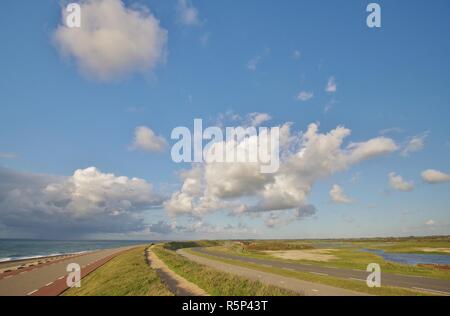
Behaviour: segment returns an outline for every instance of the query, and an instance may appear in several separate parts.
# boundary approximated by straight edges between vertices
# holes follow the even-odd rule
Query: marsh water
[[[395,262],[409,265],[426,264],[450,265],[450,255],[430,254],[423,254],[401,253],[396,253],[386,252],[382,250],[364,249],[362,251],[370,252],[378,255],[382,257],[387,261]]]

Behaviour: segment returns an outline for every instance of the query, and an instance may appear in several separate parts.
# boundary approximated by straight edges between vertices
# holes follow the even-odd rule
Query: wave
[[[12,257],[0,258],[0,263],[11,262],[17,261],[30,260],[44,258],[48,258],[66,255],[76,255],[85,253],[92,252],[92,250],[88,250],[84,251],[75,252],[61,253],[56,253],[41,255],[26,256],[16,257]]]

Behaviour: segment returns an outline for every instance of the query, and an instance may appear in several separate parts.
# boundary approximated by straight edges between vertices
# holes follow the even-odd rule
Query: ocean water
[[[394,253],[386,252],[382,250],[376,250],[364,249],[364,251],[370,252],[378,255],[382,257],[387,261],[395,262],[409,265],[426,264],[431,264],[450,265],[450,255],[430,254],[424,254],[402,253]]]
[[[0,262],[41,257],[54,255],[74,253],[78,253],[96,250],[103,249],[120,247],[146,243],[151,243],[151,241],[104,241],[88,240],[68,241],[46,240],[4,239],[0,239]]]

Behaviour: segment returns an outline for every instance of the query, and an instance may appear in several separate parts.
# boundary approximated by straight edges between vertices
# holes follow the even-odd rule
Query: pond
[[[378,255],[382,257],[387,261],[395,262],[409,265],[426,264],[450,265],[450,255],[428,254],[399,253],[394,253],[386,252],[383,250],[363,249],[363,251],[370,252]]]

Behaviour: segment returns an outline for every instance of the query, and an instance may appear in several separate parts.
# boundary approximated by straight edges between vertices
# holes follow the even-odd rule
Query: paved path
[[[222,253],[212,252],[204,248],[192,248],[193,251],[224,258],[239,260],[246,262],[269,266],[279,268],[289,269],[297,271],[315,273],[321,275],[327,275],[335,277],[357,280],[365,282],[368,275],[368,272],[361,270],[354,270],[329,267],[324,267],[306,264],[284,262],[276,260],[253,258],[242,256]],[[450,295],[450,281],[416,276],[410,276],[394,274],[382,273],[381,278],[382,287],[384,285],[407,288],[414,290],[428,292],[433,294],[446,295]]]
[[[155,269],[158,275],[164,282],[173,294],[177,296],[206,296],[208,295],[205,291],[195,284],[189,281],[177,274],[173,271],[161,260],[157,256],[151,249],[151,246],[147,251],[147,259],[151,267]]]
[[[37,295],[57,295],[67,288],[65,285],[66,281],[65,279],[67,275],[66,268],[69,263],[76,263],[80,265],[82,276],[85,276],[87,272],[91,272],[112,258],[116,255],[134,247],[121,247],[123,248],[108,249],[96,251],[46,264],[39,266],[27,268],[22,271],[13,273],[7,273],[0,276],[0,296],[14,296]]]
[[[218,270],[237,275],[250,279],[259,281],[268,284],[294,291],[303,295],[312,296],[356,296],[369,295],[367,294],[358,292],[334,287],[310,282],[282,276],[278,274],[264,272],[252,269],[230,264],[207,258],[195,255],[180,248],[177,252],[190,260],[194,261],[201,264],[206,265]]]

